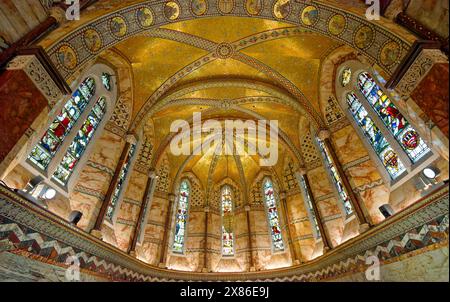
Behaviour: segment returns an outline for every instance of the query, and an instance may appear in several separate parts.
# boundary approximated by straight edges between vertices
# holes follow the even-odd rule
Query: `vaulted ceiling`
[[[144,2],[153,6],[153,20],[162,20],[157,14],[165,14],[166,20],[159,26],[153,26],[146,30],[129,36],[99,54],[103,60],[114,62],[114,57],[119,57],[127,63],[131,78],[132,108],[130,113],[131,131],[150,122],[154,128],[153,141],[156,157],[168,152],[174,177],[181,174],[182,170],[194,172],[206,187],[206,179],[211,177],[216,181],[228,174],[237,182],[245,180],[250,183],[260,169],[257,156],[242,155],[238,157],[214,156],[214,150],[208,150],[205,154],[188,157],[184,156],[173,156],[168,150],[171,123],[178,119],[191,120],[193,112],[202,112],[204,118],[208,116],[221,120],[229,119],[278,120],[282,137],[279,152],[280,157],[291,156],[301,165],[299,136],[310,127],[299,121],[306,118],[318,127],[322,124],[320,97],[320,75],[322,64],[329,54],[345,44],[343,40],[312,30],[307,26],[298,26],[286,18],[276,19],[275,7],[290,1],[275,1],[272,10],[263,0],[269,13],[273,10],[274,18],[244,18],[240,16],[213,15],[201,18],[172,20],[165,10],[156,12],[156,1]],[[112,12],[121,10],[143,1],[134,0],[106,1],[100,0],[89,8],[78,22],[69,22],[40,43],[45,47],[51,47],[49,41],[57,41],[67,33],[93,21]],[[364,2],[357,0],[344,4],[340,1],[318,1],[331,9],[342,7],[360,15],[364,13]],[[201,5],[212,1],[191,1],[191,14],[195,9],[194,5]],[[282,171],[283,160],[279,160],[274,170]],[[185,8],[178,5],[178,15],[186,12]],[[221,3],[232,3],[236,5],[234,1],[218,1],[219,11]],[[302,19],[302,8],[296,22]],[[207,6],[210,11],[216,8]],[[307,0],[303,5],[310,5]]]

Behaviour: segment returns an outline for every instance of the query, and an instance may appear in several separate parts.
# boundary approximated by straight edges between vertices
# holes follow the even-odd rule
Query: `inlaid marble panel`
[[[94,148],[90,156],[91,161],[108,168],[114,171],[116,167],[125,144],[124,139],[117,135],[105,129],[96,141]]]
[[[333,189],[330,182],[325,170],[324,166],[320,166],[316,168],[311,170],[307,173],[312,192],[314,196],[315,199],[319,198],[319,197],[333,193]]]
[[[362,186],[367,185],[380,180],[381,176],[376,167],[373,161],[370,159],[368,160],[348,168],[345,172],[350,183],[353,188]]]
[[[368,154],[363,144],[358,135],[351,125],[349,125],[333,133],[331,137],[335,151],[341,165],[344,165],[348,163],[367,156]]]

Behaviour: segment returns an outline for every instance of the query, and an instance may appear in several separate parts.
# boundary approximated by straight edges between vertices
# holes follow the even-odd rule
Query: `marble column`
[[[166,261],[167,261],[168,245],[168,239],[170,235],[171,230],[170,228],[172,221],[172,210],[174,206],[176,196],[174,195],[176,194],[169,193],[169,198],[167,214],[165,224],[165,229],[161,246],[159,265],[159,266],[164,268],[167,266]]]
[[[288,243],[293,261],[294,264],[300,264],[302,261],[300,256],[295,248],[293,238],[293,233],[292,231],[290,219],[287,207],[287,201],[286,192],[280,192],[279,196],[280,198],[280,203],[284,218],[285,224],[287,228],[288,239]]]
[[[140,242],[145,232],[145,227],[147,220],[148,214],[151,208],[151,204],[153,199],[153,196],[156,186],[157,177],[154,169],[151,169],[148,174],[148,177],[146,186],[140,209],[139,214],[136,225],[131,242],[128,253],[133,256],[137,256],[135,251],[137,243]]]
[[[360,203],[356,195],[353,191],[348,179],[343,169],[335,152],[332,144],[330,140],[330,131],[326,129],[323,129],[318,132],[318,137],[324,144],[342,181],[342,184],[349,198],[351,204],[355,212],[359,222],[359,232],[362,233],[366,231],[370,228],[370,223],[364,214]]]
[[[127,135],[126,139],[126,143],[123,149],[118,163],[116,167],[115,172],[112,179],[100,209],[94,226],[90,233],[94,236],[98,238],[102,238],[102,234],[101,232],[103,223],[106,216],[108,207],[111,203],[114,192],[120,179],[120,173],[123,167],[127,160],[130,149],[133,144],[136,144],[136,139],[134,135]]]
[[[202,270],[202,272],[206,272],[205,273],[209,271],[208,268],[208,226],[209,220],[210,210],[209,206],[205,206],[204,211],[205,215],[204,234],[204,262]]]
[[[249,258],[249,271],[253,272],[256,271],[253,254],[253,244],[251,232],[251,226],[250,215],[251,207],[248,205],[247,204],[244,208],[244,209],[246,212],[247,226],[248,238]]]
[[[329,251],[332,247],[332,242],[327,231],[325,229],[323,223],[323,219],[322,215],[317,206],[310,184],[307,174],[307,169],[300,169],[298,173],[296,173],[298,181],[298,185],[300,186],[302,185],[300,181],[299,177],[302,177],[304,182],[304,188],[309,196],[311,203],[311,209],[316,219],[320,233],[323,244],[324,252]]]

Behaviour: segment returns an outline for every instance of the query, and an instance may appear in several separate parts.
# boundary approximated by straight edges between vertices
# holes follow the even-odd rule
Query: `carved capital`
[[[131,144],[136,144],[137,142],[137,138],[135,134],[130,133],[128,134],[127,134],[125,139],[126,141],[127,142]]]
[[[154,170],[153,168],[149,170],[148,173],[148,177],[152,179],[154,179],[158,177],[156,173],[155,168]]]
[[[330,132],[328,129],[320,129],[317,134],[317,137],[322,140],[324,140],[330,138],[331,133]]]
[[[249,212],[251,209],[252,208],[248,205],[247,204],[244,208],[246,212]]]
[[[298,173],[302,176],[306,175],[308,170],[305,168],[300,168],[298,171]]]
[[[204,212],[206,213],[210,212],[210,207],[209,206],[205,206],[204,208]]]

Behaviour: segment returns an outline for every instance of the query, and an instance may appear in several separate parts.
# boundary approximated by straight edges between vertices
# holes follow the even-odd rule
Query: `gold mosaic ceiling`
[[[156,90],[183,68],[207,55],[211,52],[193,45],[204,39],[217,43],[234,43],[243,39],[276,29],[295,28],[291,25],[281,22],[257,19],[230,17],[190,20],[162,26],[173,35],[187,34],[192,41],[187,43],[141,35],[133,37],[115,46],[114,50],[127,58],[132,68],[134,83],[133,119]],[[317,112],[320,112],[319,103],[319,72],[322,60],[331,51],[341,45],[324,36],[306,31],[296,35],[262,42],[243,48],[241,52],[266,66],[268,70],[279,74],[299,89]],[[195,84],[198,88],[183,95],[178,95],[177,99],[222,100],[273,96],[270,92],[244,87],[226,87],[202,88],[201,82],[212,79],[236,79],[266,83],[277,87],[281,86],[266,72],[231,58],[215,59],[178,79],[171,89],[175,89],[184,85]],[[193,171],[206,187],[207,176],[218,182],[226,175],[239,183],[241,179],[238,165],[242,166],[247,183],[251,183],[260,169],[258,156],[243,155],[237,160],[231,156],[222,156],[217,159],[216,168],[210,173],[210,166],[213,161],[213,154],[211,150],[200,156],[193,156],[186,161],[187,156],[174,156],[168,153],[172,168],[177,167],[171,171],[172,180],[178,172],[177,168],[185,165],[184,171]],[[296,148],[300,148],[298,124],[301,114],[286,105],[265,102],[249,103],[239,105],[267,119],[278,120],[280,128],[285,133]],[[156,144],[163,141],[169,134],[171,122],[177,119],[190,119],[193,112],[203,112],[211,110],[210,106],[177,105],[157,112],[151,117],[154,124]],[[280,144],[278,166],[273,168],[281,173],[283,158],[289,152]],[[230,110],[214,110],[215,117],[225,119],[231,117]],[[245,114],[234,111],[232,117],[243,119],[249,118]]]

